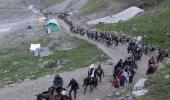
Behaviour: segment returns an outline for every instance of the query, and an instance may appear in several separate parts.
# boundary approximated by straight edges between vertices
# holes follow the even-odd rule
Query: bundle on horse
[[[97,88],[98,84],[98,81],[96,77],[89,77],[89,76],[85,78],[83,83],[83,87],[85,87],[84,91],[84,95],[85,94],[87,87],[90,86],[90,94],[93,90],[93,88]]]

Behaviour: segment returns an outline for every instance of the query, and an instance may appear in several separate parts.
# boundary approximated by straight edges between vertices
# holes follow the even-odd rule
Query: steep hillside
[[[126,1],[122,0],[88,0],[87,4],[81,9],[77,15],[77,17],[84,21],[88,21],[94,19],[102,17],[109,16],[116,13],[121,11],[126,8],[134,4],[134,2],[130,0],[124,0]]]
[[[25,18],[26,18],[32,15],[32,12],[27,9],[27,7],[25,7],[25,3],[24,5],[23,0],[0,0],[0,14],[1,12],[0,17],[0,22],[7,22],[19,20]]]
[[[52,5],[58,3],[60,3],[65,0],[39,0],[39,4],[40,8],[46,8]]]
[[[125,33],[129,35],[135,35],[133,36],[142,35],[145,42],[148,43],[149,43],[162,47],[167,50],[170,51],[170,17],[169,19],[170,13],[170,2],[169,0],[165,0],[158,4],[157,4],[153,7],[147,7],[146,10],[148,10],[144,13],[138,16],[137,17],[125,22],[121,22],[117,24],[112,24],[98,25],[97,28],[101,30],[110,31],[117,31],[121,33]]]

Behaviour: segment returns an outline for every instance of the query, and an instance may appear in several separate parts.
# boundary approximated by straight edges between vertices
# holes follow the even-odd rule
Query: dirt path
[[[40,78],[36,80],[26,81],[22,83],[11,86],[13,87],[8,87],[1,89],[0,90],[0,100],[34,100],[36,99],[35,94],[39,93],[45,90],[52,85],[52,80],[53,82],[54,75],[47,75],[47,76]],[[92,93],[92,94],[89,93],[89,89],[87,89],[87,94],[85,95],[83,94],[83,90],[82,86],[83,78],[87,76],[87,73],[88,67],[75,70],[75,71],[65,73],[61,73],[61,77],[62,76],[64,80],[65,86],[67,85],[69,80],[73,77],[79,82],[81,88],[80,89],[78,92],[78,96],[77,100],[94,100],[99,98],[100,100],[104,98],[107,95],[111,93],[112,93],[111,87],[109,82],[111,78],[113,68],[114,67],[109,65],[103,64],[102,67],[103,67],[106,74],[106,76],[102,82],[102,83],[99,84],[98,89],[93,92]],[[97,45],[97,47],[103,51],[105,53],[112,59],[114,63],[118,62],[118,60],[122,58],[125,59],[128,55],[126,50],[126,46],[111,47],[109,48],[104,45],[87,39],[87,37],[83,37],[77,36],[76,37],[87,40],[89,42]],[[139,71],[135,78],[139,78],[143,76],[146,71],[146,66],[148,58],[149,57],[143,56],[141,62],[139,62]],[[60,24],[62,25],[65,30],[69,32],[69,28],[63,21],[59,20]]]

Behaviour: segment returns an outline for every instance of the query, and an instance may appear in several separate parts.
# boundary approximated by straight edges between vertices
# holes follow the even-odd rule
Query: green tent
[[[51,19],[51,21],[50,19],[46,25],[44,25],[44,30],[49,33],[52,32],[59,32],[60,30],[60,26],[57,20],[53,19]]]

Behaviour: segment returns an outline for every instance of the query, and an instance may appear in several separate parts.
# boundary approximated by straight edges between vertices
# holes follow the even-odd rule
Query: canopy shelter
[[[44,25],[44,30],[48,33],[55,32],[59,32],[61,28],[57,20],[53,19],[51,19],[51,21],[50,19],[46,25]]]

